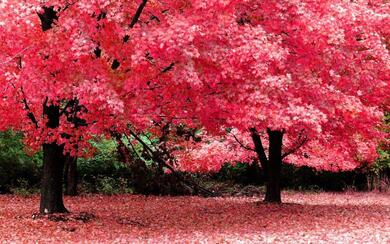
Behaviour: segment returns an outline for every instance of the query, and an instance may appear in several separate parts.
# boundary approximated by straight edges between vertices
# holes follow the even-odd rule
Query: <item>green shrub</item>
[[[94,193],[114,194],[121,193],[131,193],[132,191],[130,179],[131,179],[131,172],[127,166],[117,160],[116,143],[112,140],[98,140],[90,142],[96,149],[95,157],[89,158],[79,158],[77,163],[79,180],[81,192]]]
[[[112,178],[106,177],[102,177],[98,182],[98,192],[109,195],[116,194],[119,192],[119,189],[118,189],[116,180]]]
[[[234,165],[229,164],[225,164],[218,173],[214,174],[212,178],[222,181],[229,181],[237,184],[248,185],[260,185],[264,183],[264,179],[262,174],[261,169],[257,163],[254,162],[250,164],[248,163],[238,163]]]
[[[15,187],[13,187],[10,189],[11,193],[18,195],[24,196],[28,196],[32,194],[38,193],[39,191],[37,187],[31,187],[29,182],[25,179],[21,178],[22,179],[17,179],[17,183]]]
[[[390,150],[379,150],[380,158],[368,169],[367,174],[368,188],[369,190],[390,191]]]
[[[357,190],[365,190],[367,187],[366,175],[359,169],[354,171],[340,172],[317,171],[307,166],[299,167],[289,164],[282,164],[281,181],[282,187],[286,189],[312,191],[342,191],[348,188],[349,189],[353,188]],[[231,182],[235,184],[248,185],[260,185],[264,184],[264,177],[260,167],[256,164],[239,163],[233,166],[228,164],[224,165],[220,171],[212,176],[212,179],[224,182]]]
[[[12,131],[7,131],[5,132],[0,132],[0,193],[11,193],[11,189],[22,188],[38,188],[40,177],[42,164],[37,162],[41,162],[42,155],[38,153],[31,157],[26,154],[22,141],[22,136],[19,134]]]
[[[78,176],[80,192],[89,193],[102,193],[106,194],[129,193],[164,195],[174,195],[189,194],[189,190],[171,174],[161,174],[153,168],[154,164],[148,162],[144,170],[135,164],[131,168],[118,161],[116,143],[112,140],[99,140],[91,142],[96,149],[95,156],[87,159],[83,158],[78,158]],[[281,182],[284,189],[318,191],[342,191],[346,189],[363,190],[385,190],[390,188],[390,151],[380,150],[380,158],[372,167],[346,172],[338,172],[316,171],[308,167],[298,167],[288,164],[283,164]],[[39,191],[39,185],[42,166],[42,153],[40,152],[31,157],[25,153],[21,135],[12,131],[0,132],[0,193],[13,193],[23,195],[28,195]],[[258,164],[238,163],[234,165],[227,164],[223,166],[220,172],[212,174],[182,174],[183,177],[198,177],[197,181],[206,186],[209,181],[215,184],[221,183],[230,185],[234,184],[243,186],[254,185],[258,186],[264,184],[264,178]]]

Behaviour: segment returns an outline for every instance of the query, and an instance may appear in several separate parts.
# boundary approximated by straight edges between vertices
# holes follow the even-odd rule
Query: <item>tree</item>
[[[71,196],[75,196],[78,194],[77,189],[78,178],[77,167],[77,157],[71,156],[69,155],[71,154],[67,154],[66,156],[65,154],[64,174],[64,185],[65,195]]]
[[[376,145],[387,135],[379,130],[383,123],[383,111],[389,110],[390,78],[389,54],[390,32],[390,4],[382,1],[363,1],[355,2],[333,1],[303,1],[298,2],[284,1],[223,1],[210,1],[195,6],[186,13],[184,17],[170,26],[157,27],[154,31],[147,32],[144,38],[155,41],[154,49],[150,50],[151,56],[158,55],[160,62],[176,59],[174,69],[167,74],[178,83],[188,84],[189,89],[181,89],[176,99],[180,101],[189,100],[195,103],[193,109],[184,109],[192,116],[196,117],[210,134],[221,135],[228,129],[238,134],[235,139],[212,139],[183,153],[179,167],[189,170],[201,170],[218,169],[223,162],[233,160],[232,153],[240,159],[249,155],[256,156],[266,174],[267,188],[265,200],[269,202],[280,202],[280,170],[282,161],[335,171],[352,169],[366,162],[373,162],[377,156]],[[200,13],[207,19],[214,21],[200,21]],[[242,148],[232,145],[237,142]],[[250,149],[245,153],[240,151]]]
[[[154,26],[171,26],[174,18],[183,19],[182,10],[188,8],[185,1],[173,1],[168,4],[157,1],[90,1],[84,0],[71,2],[67,1],[52,1],[48,5],[36,0],[26,1],[22,4],[15,0],[0,3],[0,61],[0,86],[2,96],[0,129],[12,128],[24,133],[26,145],[32,150],[43,149],[43,168],[40,213],[66,212],[62,197],[63,174],[66,155],[73,157],[85,156],[90,150],[89,140],[95,135],[100,134],[111,135],[113,131],[120,133],[130,124],[142,130],[158,118],[187,113],[180,108],[157,111],[166,101],[173,101],[180,88],[170,79],[158,80],[175,66],[170,59],[168,64],[160,63],[158,55],[151,54],[154,42],[143,38],[148,29],[154,30]],[[157,89],[158,85],[164,89],[164,93]],[[188,100],[182,104],[191,104]]]
[[[93,135],[103,133],[110,128],[115,127],[119,120],[119,116],[123,113],[123,103],[119,98],[112,76],[112,61],[97,59],[95,50],[98,46],[99,18],[92,12],[99,10],[96,5],[83,8],[88,2],[71,3],[58,1],[49,6],[41,6],[40,1],[29,1],[21,4],[17,1],[8,1],[0,4],[0,36],[3,41],[0,45],[1,53],[1,65],[0,85],[2,92],[1,119],[1,128],[12,128],[22,131],[25,135],[25,142],[33,151],[43,147],[43,169],[40,210],[41,213],[67,212],[62,197],[62,183],[65,159],[67,154],[73,157],[85,154],[85,150],[89,148],[89,140]],[[75,23],[74,18],[80,21]]]

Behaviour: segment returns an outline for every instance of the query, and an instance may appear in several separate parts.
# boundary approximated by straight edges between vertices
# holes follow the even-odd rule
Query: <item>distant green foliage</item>
[[[364,172],[359,169],[352,171],[330,172],[332,171],[317,171],[309,167],[304,166],[302,167],[297,167],[293,165],[288,164],[284,164],[282,168],[282,178],[281,180],[283,187],[296,190],[321,191],[343,191],[348,189],[361,190],[366,190],[367,186],[366,178]]]
[[[371,166],[370,168],[370,172],[374,174],[379,175],[385,172],[390,172],[390,149],[389,145],[390,143],[390,139],[388,139],[387,142],[385,141],[383,146],[382,149],[379,149],[378,152],[380,156],[376,163]],[[385,123],[387,126],[384,130],[389,136],[390,132],[390,113],[387,113],[385,117]]]
[[[104,194],[109,195],[124,193],[133,193],[133,189],[129,186],[129,182],[127,179],[121,178],[102,177],[97,179],[97,192]]]
[[[78,167],[79,182],[81,183],[81,192],[112,194],[132,192],[131,185],[131,173],[128,167],[122,163],[118,161],[117,152],[117,144],[112,140],[99,140],[91,141],[91,144],[97,149],[93,158],[79,158],[77,163]]]
[[[387,151],[383,150],[379,150],[380,158],[371,166],[369,170],[373,173],[378,175],[383,172],[387,170],[390,170],[390,152],[388,149]]]
[[[354,171],[340,172],[317,171],[309,167],[299,167],[289,164],[283,164],[282,166],[281,181],[282,187],[287,189],[311,191],[341,191],[352,188],[358,190],[365,190],[367,186],[365,174],[359,170]],[[212,178],[222,182],[228,181],[236,184],[247,185],[264,185],[264,177],[260,167],[256,164],[239,163],[234,166],[227,164],[222,167],[221,171],[213,175]]]
[[[0,132],[0,193],[10,193],[26,187],[26,185],[36,187],[39,183],[40,179],[41,161],[42,155],[39,153],[32,157],[28,156],[24,150],[24,147],[22,143],[22,136],[19,134],[12,131],[8,131],[4,132]]]
[[[119,161],[117,153],[117,145],[115,141],[96,138],[91,144],[97,149],[95,155],[91,158],[78,158],[78,167],[79,187],[81,193],[94,193],[115,194],[124,193],[169,194],[180,190],[171,189],[178,180],[172,175],[154,175],[152,170],[142,174],[144,185],[142,189],[136,184],[139,177],[134,169],[133,170]],[[349,172],[336,172],[316,171],[307,167],[296,167],[292,165],[283,165],[281,182],[284,188],[298,190],[321,191],[341,191],[347,189],[366,190],[368,184],[368,189],[375,189],[390,179],[390,151],[378,150],[381,156],[376,163],[368,168]],[[42,165],[42,153],[40,152],[32,156],[26,154],[22,141],[22,135],[12,131],[0,132],[0,193],[13,193],[23,195],[27,195],[38,192]],[[242,185],[264,185],[264,179],[260,168],[258,164],[239,163],[234,166],[227,164],[216,174],[210,174],[212,180]],[[210,177],[203,175],[199,175],[199,181],[206,181]],[[148,168],[153,166],[148,158],[144,158],[147,163]],[[141,148],[136,148],[138,154],[142,154]]]
[[[228,181],[244,185],[259,185],[265,183],[262,174],[261,169],[257,163],[247,164],[249,163],[237,163],[236,165],[226,164],[222,167],[220,171],[215,175],[216,179],[223,181]]]

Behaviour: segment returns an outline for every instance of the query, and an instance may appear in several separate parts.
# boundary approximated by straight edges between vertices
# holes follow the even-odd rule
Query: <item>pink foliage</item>
[[[141,1],[80,0],[73,2],[58,0],[45,7],[41,1],[33,0],[26,1],[8,0],[0,3],[0,86],[2,102],[0,109],[0,129],[11,127],[23,131],[28,145],[37,150],[42,143],[64,143],[66,151],[76,154],[75,148],[89,148],[88,141],[93,135],[125,130],[128,124],[143,130],[162,120],[204,128],[210,135],[222,136],[227,128],[236,128],[242,136],[240,140],[246,141],[248,127],[263,132],[268,129],[285,131],[284,149],[288,151],[302,132],[309,142],[285,160],[291,163],[307,165],[322,169],[350,169],[375,159],[377,143],[386,136],[378,130],[382,123],[383,111],[389,108],[390,81],[389,44],[390,3],[383,1],[258,1],[254,0],[194,1],[181,0],[167,1],[148,0],[137,23],[131,24]],[[224,161],[234,161],[252,156],[235,145],[233,140],[214,138],[188,153],[184,152],[183,168],[198,169],[217,169]],[[51,129],[46,127],[47,118],[43,111],[43,104],[52,104],[64,108],[67,101],[77,98],[83,107],[77,112],[80,119],[85,120],[85,126],[75,128],[74,124],[62,116],[59,128]],[[51,7],[58,17],[46,31],[42,30],[39,15]],[[35,114],[36,123],[28,118]],[[206,149],[212,158],[204,157]],[[188,164],[193,158],[193,168]]]
[[[156,197],[134,196],[83,196],[65,199],[76,213],[62,216],[68,221],[52,221],[45,217],[31,218],[39,198],[35,197],[0,196],[0,237],[3,242],[28,242],[51,243],[75,242],[124,243],[164,243],[181,242],[232,243],[242,242],[249,243],[294,243],[298,242],[365,243],[386,243],[390,241],[390,198],[388,194],[370,193],[345,193],[341,194],[327,193],[284,193],[285,204],[262,204],[257,197],[245,198]],[[81,218],[84,211],[96,217],[83,222]]]

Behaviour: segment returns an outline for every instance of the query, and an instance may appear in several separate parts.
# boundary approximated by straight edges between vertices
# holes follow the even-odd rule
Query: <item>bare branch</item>
[[[66,3],[63,9],[59,11],[63,12],[69,8],[71,6],[77,3],[78,2],[80,1],[78,0],[77,0],[73,2],[66,2]]]
[[[239,145],[243,148],[250,151],[255,151],[256,153],[256,150],[250,147],[243,144],[243,142],[242,142],[237,138],[235,134],[231,133],[234,138]]]
[[[17,58],[18,58],[22,57],[19,55],[22,55],[26,50],[30,49],[32,45],[30,45],[24,48],[20,51],[15,54],[7,60],[1,63],[0,64],[0,65],[4,65],[8,63]],[[18,66],[20,67],[19,63]]]
[[[162,73],[166,73],[174,68],[175,64],[173,61],[169,66],[165,67],[161,72]]]
[[[285,151],[282,155],[282,159],[283,159],[288,156],[294,153],[305,144],[308,140],[307,136],[305,135],[303,135],[304,130],[301,130],[295,143],[295,146],[292,147]]]
[[[138,21],[141,15],[143,10],[145,7],[148,0],[142,0],[141,4],[139,5],[137,10],[134,16],[133,17],[131,22],[129,26],[131,28],[133,28]]]
[[[212,196],[217,196],[220,194],[211,191],[201,186],[195,182],[193,180],[184,178],[184,177],[177,172],[176,171],[171,165],[166,162],[165,161],[157,151],[153,151],[136,133],[129,128],[129,133],[138,141],[139,141],[146,150],[150,155],[154,162],[170,170],[175,177],[189,187],[195,190],[199,190],[205,194],[205,195]]]
[[[131,142],[130,138],[126,135],[128,134],[124,134],[128,142],[136,156],[143,161],[145,160],[140,156],[135,147]]]
[[[265,177],[267,177],[268,167],[268,161],[267,157],[265,153],[265,150],[263,146],[261,138],[259,134],[255,128],[250,128],[250,130],[253,142],[254,142],[256,154],[257,154],[262,168],[265,173]]]
[[[25,109],[28,113],[27,114],[28,118],[33,122],[37,129],[38,128],[39,128],[38,122],[36,118],[31,110],[29,106],[24,92],[23,87],[20,88],[23,98],[22,97],[22,101],[25,107]]]

